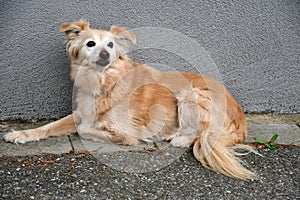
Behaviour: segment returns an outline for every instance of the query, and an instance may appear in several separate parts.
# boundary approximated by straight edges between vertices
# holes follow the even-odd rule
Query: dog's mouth
[[[96,65],[101,67],[105,67],[110,63],[109,60],[98,60],[97,62],[96,60]]]

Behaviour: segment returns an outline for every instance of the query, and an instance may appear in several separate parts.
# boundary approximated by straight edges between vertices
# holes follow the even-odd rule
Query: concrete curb
[[[279,136],[275,143],[282,144],[295,144],[299,145],[300,143],[300,130],[298,126],[294,124],[263,124],[261,125],[253,124],[248,126],[248,137],[245,142],[254,142],[253,138],[255,137],[259,137],[265,141],[269,141],[274,134],[278,134]]]
[[[60,154],[68,152],[72,150],[75,151],[83,151],[87,150],[86,146],[88,146],[90,150],[99,150],[103,153],[112,153],[117,151],[121,152],[138,151],[147,151],[153,149],[153,144],[148,144],[140,145],[132,147],[119,145],[111,144],[98,143],[89,141],[82,141],[78,135],[65,136],[61,137],[53,137],[42,140],[38,142],[32,142],[24,144],[13,144],[5,142],[3,138],[4,133],[0,133],[0,156],[24,156],[41,154],[45,153],[56,154]],[[250,124],[248,130],[249,130],[248,137],[245,143],[253,142],[253,138],[257,136],[263,139],[268,141],[275,133],[279,134],[279,137],[276,141],[276,143],[283,144],[293,144],[300,145],[300,130],[298,126],[294,124]],[[169,146],[169,143],[163,142],[158,144],[159,148],[162,148],[166,151],[174,151],[174,148]],[[178,151],[182,151],[182,149],[178,149]]]

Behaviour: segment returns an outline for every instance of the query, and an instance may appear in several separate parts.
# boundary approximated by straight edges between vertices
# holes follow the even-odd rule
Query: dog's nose
[[[104,50],[100,52],[99,57],[104,60],[108,59],[110,55],[106,50]]]

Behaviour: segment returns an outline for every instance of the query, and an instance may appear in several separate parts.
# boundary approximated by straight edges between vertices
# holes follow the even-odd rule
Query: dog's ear
[[[129,41],[135,44],[136,42],[136,38],[134,34],[128,31],[124,28],[116,26],[112,26],[110,30],[110,32],[114,34],[116,36],[117,40],[124,40]]]
[[[124,28],[116,26],[112,26],[110,30],[110,31],[115,37],[116,41],[118,44],[118,50],[121,55],[123,55],[127,54],[128,51],[128,47],[130,42],[134,44],[136,43],[136,38],[134,34],[128,31]]]
[[[62,24],[60,27],[60,31],[65,33],[69,41],[70,40],[76,38],[80,33],[82,31],[88,30],[89,28],[89,23],[88,23],[84,21],[76,21],[78,22],[74,22],[66,24]]]

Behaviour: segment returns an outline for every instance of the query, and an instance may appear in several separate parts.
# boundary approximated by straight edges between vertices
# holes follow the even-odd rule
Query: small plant
[[[277,146],[273,144],[276,139],[278,138],[278,134],[274,134],[276,135],[273,135],[271,139],[269,140],[271,141],[266,142],[268,141],[265,141],[262,139],[258,137],[254,137],[254,141],[260,144],[264,145],[264,147],[266,147],[272,150],[278,149],[277,148]]]

